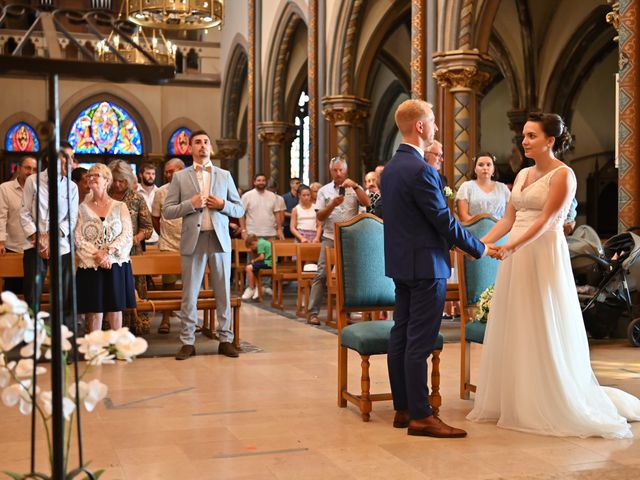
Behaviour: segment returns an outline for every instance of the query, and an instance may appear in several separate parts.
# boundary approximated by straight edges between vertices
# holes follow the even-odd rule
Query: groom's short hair
[[[410,134],[414,123],[419,119],[427,114],[432,109],[432,105],[424,100],[414,99],[410,99],[401,103],[398,107],[395,113],[395,122],[401,134],[405,135]]]

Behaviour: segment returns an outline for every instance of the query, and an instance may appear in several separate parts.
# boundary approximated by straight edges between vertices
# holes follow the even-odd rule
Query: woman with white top
[[[111,329],[119,329],[122,325],[122,310],[136,307],[134,284],[130,260],[130,253],[133,243],[132,227],[130,213],[125,203],[110,198],[108,191],[113,179],[111,171],[106,165],[98,163],[92,167],[87,174],[90,192],[80,206],[75,231],[76,251],[78,259],[78,267],[76,275],[78,306],[78,313],[84,313],[88,331],[101,330],[104,311]]]
[[[311,199],[311,191],[309,187],[305,185],[301,185],[298,190],[299,202],[297,206],[292,210],[290,228],[291,232],[299,243],[319,243],[322,231],[321,223],[318,221],[315,209]]]
[[[472,180],[462,183],[456,195],[456,206],[460,222],[466,222],[475,216],[481,214],[489,214],[498,219],[504,216],[506,206],[510,198],[510,192],[507,186],[500,182],[496,181],[497,173],[495,165],[496,159],[493,154],[484,152],[477,155],[474,160],[474,169]]]

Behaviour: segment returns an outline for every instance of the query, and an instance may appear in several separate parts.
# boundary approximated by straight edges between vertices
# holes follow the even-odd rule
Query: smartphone
[[[340,196],[344,196],[345,194],[345,188],[344,186],[340,186],[339,189],[339,194]]]

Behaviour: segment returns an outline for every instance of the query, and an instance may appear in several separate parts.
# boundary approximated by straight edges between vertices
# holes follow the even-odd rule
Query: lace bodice
[[[563,168],[567,168],[571,173],[571,194],[554,220],[549,228],[551,230],[562,230],[562,228],[576,190],[576,180],[573,172],[569,167],[561,166],[552,170],[525,188],[523,186],[526,180],[531,167],[523,169],[517,176],[513,187],[511,196],[512,202],[516,211],[516,218],[513,229],[527,229],[538,217],[541,213],[548,196],[551,179],[556,172]]]
[[[88,205],[86,201],[80,205],[75,233],[75,238],[79,268],[98,268],[93,257],[96,251],[102,248],[108,247],[116,249],[109,257],[111,262],[120,265],[130,260],[130,252],[133,242],[133,235],[130,215],[126,204],[113,199],[107,215],[103,221]]]

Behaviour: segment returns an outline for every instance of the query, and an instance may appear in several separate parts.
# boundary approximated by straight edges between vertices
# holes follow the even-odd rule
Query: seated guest
[[[129,254],[132,246],[133,238],[130,214],[125,204],[110,198],[107,192],[112,182],[112,173],[106,165],[98,163],[91,168],[87,174],[90,192],[79,208],[78,219],[75,230],[76,251],[78,262],[76,277],[76,284],[78,304],[78,313],[84,313],[88,332],[102,329],[103,311],[111,329],[118,329],[122,327],[122,311],[136,306],[134,285]]]
[[[292,209],[291,216],[290,231],[298,243],[319,243],[322,230],[321,224],[317,219],[317,215],[313,204],[311,200],[311,191],[309,187],[305,185],[298,186],[298,197],[299,203]]]
[[[258,299],[259,295],[256,283],[256,276],[258,271],[262,269],[270,269],[272,266],[272,259],[271,246],[270,242],[253,234],[249,234],[245,240],[245,245],[252,250],[254,256],[252,262],[247,265],[246,270],[246,274],[249,284],[242,296],[243,300],[253,299],[254,300]]]
[[[506,185],[497,181],[496,161],[495,156],[490,153],[480,153],[474,159],[474,169],[472,180],[462,183],[456,195],[456,205],[460,222],[467,222],[473,217],[480,214],[489,214],[498,219],[503,217],[510,195],[510,191]]]

